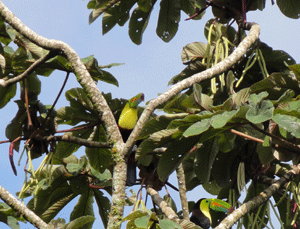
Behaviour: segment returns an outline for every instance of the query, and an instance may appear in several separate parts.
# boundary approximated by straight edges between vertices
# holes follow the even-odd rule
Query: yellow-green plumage
[[[122,112],[120,116],[119,121],[118,123],[121,128],[130,130],[133,129],[138,119],[138,117],[137,108],[130,108],[129,103],[127,103],[122,111]]]
[[[139,94],[135,96],[129,100],[128,101],[123,109],[119,118],[118,123],[119,126],[124,129],[131,130],[133,129],[138,119],[138,112],[137,110],[138,104],[144,100],[144,95],[143,93],[139,93]]]

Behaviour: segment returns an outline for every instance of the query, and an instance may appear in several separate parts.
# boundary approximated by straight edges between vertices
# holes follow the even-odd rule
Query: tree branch
[[[167,91],[156,98],[150,101],[148,105],[144,110],[134,129],[129,137],[127,141],[123,152],[124,154],[128,153],[133,146],[134,140],[141,132],[146,122],[155,109],[160,105],[164,103],[174,96],[181,92],[183,90],[191,86],[195,83],[198,83],[204,80],[209,79],[215,76],[224,72],[236,63],[239,59],[243,57],[252,44],[257,40],[259,36],[260,28],[257,24],[253,24],[249,33],[247,37],[243,39],[243,40],[239,45],[233,52],[233,53],[224,60],[215,65],[215,66],[181,81],[173,86]]]
[[[154,189],[150,187],[147,187],[147,192],[152,198],[152,199],[157,206],[159,206],[162,211],[167,217],[169,219],[174,221],[179,224],[180,222],[180,220],[178,216],[173,210],[160,196],[158,192]]]
[[[294,176],[300,173],[300,164],[296,165],[298,166],[294,166],[294,168],[286,173],[284,176],[279,179],[266,189],[257,196],[252,199],[237,209],[231,214],[224,219],[215,229],[226,229],[231,227],[237,220],[253,210],[265,202],[276,192],[284,185],[288,182],[292,180]]]
[[[176,170],[178,182],[179,192],[182,208],[183,215],[183,219],[188,220],[189,220],[189,211],[187,198],[186,194],[187,190],[186,189],[185,176],[183,166],[181,162],[180,164]]]
[[[43,228],[43,229],[48,227],[48,225],[40,218],[33,212],[29,209],[22,203],[19,201],[11,194],[5,189],[1,186],[0,187],[0,198],[14,210],[21,213],[28,221],[36,227],[39,228]]]

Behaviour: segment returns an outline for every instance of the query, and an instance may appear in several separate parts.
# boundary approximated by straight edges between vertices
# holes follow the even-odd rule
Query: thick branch
[[[183,215],[183,219],[188,220],[189,220],[189,211],[187,198],[186,193],[187,190],[186,189],[185,176],[183,166],[181,162],[180,164],[176,170],[178,182],[179,192],[182,208]]]
[[[257,196],[252,199],[237,209],[231,214],[224,219],[215,229],[226,229],[231,227],[237,220],[253,210],[265,202],[276,192],[284,185],[288,182],[292,180],[294,176],[300,173],[300,164],[296,165],[298,166],[294,166],[294,168],[288,172],[281,178],[279,179],[266,189]]]
[[[0,187],[0,198],[14,210],[21,213],[26,219],[36,227],[39,228],[47,228],[48,226],[46,223],[33,212],[29,209],[22,203],[19,201],[11,194],[5,189],[1,186]]]
[[[239,45],[233,52],[233,53],[224,60],[215,65],[215,66],[204,71],[196,74],[186,79],[181,81],[173,86],[168,90],[164,93],[155,99],[151,100],[148,105],[143,112],[135,127],[126,143],[124,150],[124,154],[128,153],[131,148],[132,148],[134,143],[134,139],[140,134],[146,122],[149,118],[153,111],[160,105],[164,103],[174,96],[181,92],[183,90],[193,85],[194,84],[213,77],[224,72],[236,63],[239,59],[243,57],[252,44],[257,40],[259,36],[260,28],[257,24],[253,24],[250,31],[248,35]]]

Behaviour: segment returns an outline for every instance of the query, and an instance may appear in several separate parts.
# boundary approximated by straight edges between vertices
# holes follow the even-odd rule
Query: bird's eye
[[[135,102],[137,98],[133,98],[131,101],[131,102]]]

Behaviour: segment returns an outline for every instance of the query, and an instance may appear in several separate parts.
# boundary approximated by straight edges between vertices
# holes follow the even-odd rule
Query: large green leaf
[[[106,168],[110,165],[112,157],[109,149],[99,148],[92,148],[86,147],[86,148],[85,152],[89,160],[91,167],[100,172],[104,172]],[[89,140],[97,141],[98,142],[102,142],[107,141],[106,135],[103,127],[101,126],[96,127],[91,135],[91,137]]]
[[[90,228],[89,224],[93,224],[95,218],[96,217],[87,215],[88,216],[83,216],[75,219],[73,220],[67,224],[61,227],[61,229],[75,229]]]
[[[93,192],[94,191],[90,190],[88,192],[82,195],[81,195],[72,212],[71,213],[70,217],[70,221],[72,221],[79,218],[83,216],[90,216],[94,217],[93,204]],[[86,224],[79,228],[87,229],[91,229],[93,224],[93,221]]]
[[[129,35],[132,41],[133,42],[138,45],[142,43],[142,37],[145,30],[148,24],[149,19],[153,8],[149,9],[149,11],[144,11],[138,7],[132,12],[132,13],[129,24]]]
[[[182,227],[178,224],[170,220],[169,220],[161,219],[163,220],[159,220],[159,224],[160,228],[167,229],[181,229]]]
[[[188,137],[192,136],[199,135],[204,132],[210,127],[211,123],[211,119],[205,119],[195,123],[188,128],[183,134],[184,137]]]
[[[153,133],[167,128],[171,121],[178,119],[180,120],[188,115],[187,113],[181,113],[177,114],[165,114],[151,119],[147,122],[142,131],[140,134],[138,139],[141,139],[146,137]]]
[[[94,197],[98,206],[99,214],[102,220],[102,222],[104,226],[104,228],[107,228],[108,218],[108,217],[110,210],[110,202],[108,198],[103,195],[103,192],[97,189],[93,189],[94,195]]]
[[[273,117],[274,106],[270,100],[263,100],[261,99],[267,96],[267,93],[263,93],[263,92],[258,95],[252,94],[249,99],[250,105],[250,107],[246,114],[246,118],[251,122],[255,124],[257,123],[261,123],[270,119]]]
[[[185,12],[186,14],[190,16],[190,17],[195,15],[199,9],[199,8],[202,9],[205,7],[206,7],[206,1],[204,0],[181,0],[181,10]],[[203,18],[205,11],[202,12],[202,13],[193,18],[197,20]]]
[[[194,84],[193,87],[194,92],[193,95],[196,102],[202,107],[206,110],[211,111],[212,109],[213,103],[213,99],[209,96],[205,94],[202,93],[202,88],[200,84]]]
[[[211,169],[217,154],[218,154],[219,150],[217,140],[216,138],[209,141],[206,141],[201,147],[197,149],[195,159],[194,165],[194,169],[196,173],[197,176],[202,183],[207,183],[210,179]]]
[[[74,143],[72,143],[60,141],[60,142],[57,143],[56,151],[54,155],[54,159],[61,160],[64,158],[68,157],[73,153],[77,151],[81,146]],[[65,133],[65,135],[73,136],[75,137],[79,137],[85,139],[89,138],[92,132],[92,129],[83,129],[83,130]]]
[[[183,49],[181,53],[181,59],[183,63],[187,63],[192,61],[201,60],[202,60],[207,52],[208,45],[206,43],[200,42],[193,42],[183,47]],[[213,50],[213,48],[210,48],[210,50],[209,54],[212,54]]]
[[[163,154],[159,161],[157,168],[157,172],[159,176],[162,181],[166,181],[171,173],[175,170],[185,157],[187,154],[195,144],[199,141],[199,137],[197,136],[193,136],[188,138],[183,138],[176,140],[175,139]]]
[[[284,15],[291,18],[298,19],[300,16],[300,9],[299,2],[298,2],[295,0],[278,0],[276,1],[279,8]]]
[[[273,119],[279,126],[283,128],[289,132],[294,136],[297,138],[300,138],[300,119],[296,117],[291,116],[282,114],[277,114],[275,115],[274,115]]]
[[[13,85],[10,85],[4,88],[1,85],[0,88],[0,109],[4,107],[16,94],[16,84],[11,84]]]
[[[65,93],[66,98],[70,103],[70,105],[71,107],[85,109],[91,112],[93,111],[93,105],[92,103],[85,92],[82,88],[72,88]]]
[[[81,122],[91,123],[96,123],[98,120],[97,115],[95,118],[95,115],[88,113],[84,110],[83,109],[66,106],[67,107],[63,107],[57,110],[57,123],[60,124],[66,124],[74,126]]]
[[[103,35],[105,34],[113,28],[117,23],[121,26],[123,26],[129,18],[129,12],[130,10],[137,1],[138,0],[128,0],[126,1],[121,1],[115,4],[104,13],[102,19],[102,30]],[[90,15],[89,22],[92,23],[100,14],[97,12],[101,12],[101,9],[95,9]]]
[[[172,135],[178,131],[177,129],[163,129],[163,130],[155,132],[148,138],[142,142],[138,148],[136,154],[136,158],[140,161],[138,162],[144,165],[147,166],[152,162],[151,158],[147,158],[145,157],[148,153],[152,152],[155,148],[158,148],[164,146],[166,143],[171,142],[172,142]]]
[[[118,86],[118,82],[114,76],[110,73],[106,71],[103,70],[103,68],[111,68],[109,67],[121,65],[122,64],[110,64],[112,65],[102,66],[98,65],[98,63],[97,59],[92,55],[82,59],[82,61],[86,67],[92,77],[95,81],[99,81],[98,80]]]
[[[194,162],[195,155],[195,151],[191,153],[190,153],[184,161],[182,162],[185,174],[186,187],[189,192],[191,190],[200,184],[201,182],[198,178],[196,174],[193,166]]]
[[[49,186],[45,188],[41,188],[35,191],[36,195],[28,202],[27,207],[32,210],[46,222],[50,222],[61,209],[67,205],[70,201],[76,197],[73,192],[69,184],[68,184],[66,175],[67,171],[62,168],[64,167],[59,167],[53,171],[53,180]]]
[[[169,42],[175,35],[178,29],[179,24],[180,20],[180,13],[181,7],[180,0],[161,0],[160,7],[160,9],[158,21],[156,32],[159,37],[165,42]]]
[[[213,116],[212,119],[211,126],[214,128],[221,128],[227,124],[227,122],[229,122],[234,116],[238,111],[236,110],[232,110],[234,111],[225,111],[224,113]]]

